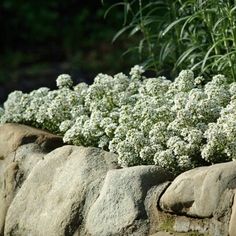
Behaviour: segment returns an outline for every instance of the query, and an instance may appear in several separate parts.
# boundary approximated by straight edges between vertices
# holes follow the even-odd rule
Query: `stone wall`
[[[141,166],[125,168],[120,168],[116,161],[116,155],[93,147],[81,147],[69,145],[64,145],[61,138],[41,130],[18,124],[5,124],[0,126],[0,236],[58,236],[62,235],[69,236],[121,236],[128,235],[141,236],[150,235],[154,236],[185,235],[236,236],[236,162],[231,162],[193,169],[174,178],[170,173],[156,166]]]

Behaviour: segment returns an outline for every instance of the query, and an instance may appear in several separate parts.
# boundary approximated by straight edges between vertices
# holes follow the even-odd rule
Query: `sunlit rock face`
[[[47,132],[23,125],[11,124],[0,125],[0,236],[14,235],[19,236],[31,235],[36,236],[46,235],[85,236],[118,236],[129,235],[142,236],[151,235],[155,236],[174,235],[188,235],[193,232],[203,235],[222,236],[236,236],[235,222],[236,216],[235,198],[236,178],[236,162],[231,162],[196,168],[181,174],[175,178],[165,169],[152,165],[145,165],[123,168],[119,167],[117,155],[98,148],[68,145],[63,144],[62,139]]]

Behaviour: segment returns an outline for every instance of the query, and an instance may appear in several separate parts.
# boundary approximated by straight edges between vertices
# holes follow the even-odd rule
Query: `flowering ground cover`
[[[183,70],[173,82],[168,80],[164,77],[150,78],[145,78],[143,68],[139,66],[134,66],[128,75],[121,73],[111,76],[104,74],[98,74],[91,86],[81,83],[74,86],[69,75],[60,75],[57,79],[57,90],[51,91],[47,88],[40,88],[29,93],[18,91],[11,93],[0,112],[0,122],[5,123],[9,122],[25,124],[47,130],[53,133],[62,135],[64,142],[69,144],[99,147],[118,154],[118,161],[123,166],[129,166],[147,164],[154,164],[166,168],[175,173],[179,173],[197,166],[212,164],[236,159],[236,82],[231,81],[222,75],[215,75],[210,82],[201,77],[194,77],[192,70]]]

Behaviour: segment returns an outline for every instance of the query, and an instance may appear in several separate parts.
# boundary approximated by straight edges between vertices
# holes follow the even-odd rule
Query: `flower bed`
[[[236,82],[232,82],[222,75],[215,75],[209,83],[202,77],[195,77],[191,70],[183,70],[173,82],[168,80],[164,77],[152,78],[147,78],[143,75],[144,69],[138,65],[131,69],[129,76],[122,73],[112,76],[100,74],[96,77],[93,84],[89,86],[85,83],[81,83],[73,87],[70,75],[60,75],[57,79],[58,89],[51,91],[47,88],[40,88],[28,94],[17,91],[11,93],[0,112],[0,123],[12,122],[25,124],[44,129],[57,134],[63,135],[64,142],[76,145],[93,146],[102,148],[118,154],[118,161],[123,166],[129,166],[147,164],[156,164],[177,173],[202,165],[234,160],[236,155],[236,143],[235,139],[236,133]]]

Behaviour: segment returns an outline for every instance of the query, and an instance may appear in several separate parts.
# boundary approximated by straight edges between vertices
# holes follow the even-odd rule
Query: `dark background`
[[[4,102],[11,91],[17,90],[21,90],[25,92],[44,86],[55,88],[55,81],[58,75],[62,73],[69,73],[76,83],[83,81],[89,83],[91,83],[95,75],[101,72],[103,73],[114,74],[121,71],[127,72],[130,67],[138,62],[138,58],[129,54],[123,57],[122,53],[128,49],[132,44],[132,40],[126,37],[120,38],[116,43],[111,42],[114,35],[122,26],[123,18],[123,9],[118,7],[112,10],[108,18],[104,19],[104,14],[110,5],[114,4],[114,1],[106,0],[103,5],[100,0],[89,1],[71,0],[42,0],[38,1],[32,0],[1,0],[0,7],[0,104]]]

